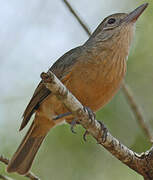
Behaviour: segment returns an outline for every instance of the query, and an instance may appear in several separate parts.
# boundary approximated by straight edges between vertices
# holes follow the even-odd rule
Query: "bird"
[[[129,13],[119,13],[113,14],[105,18],[85,43],[69,51],[62,56],[53,64],[49,70],[53,72],[69,90],[85,107],[89,107],[94,112],[96,112],[107,104],[117,92],[120,88],[126,73],[126,66],[131,44],[134,38],[135,24],[139,17],[147,7],[149,3],[145,3]],[[55,121],[53,117],[57,116],[61,114],[66,114],[68,110],[57,98],[50,90],[46,88],[42,81],[41,81],[37,87],[32,97],[23,114],[23,119],[20,128],[21,131],[28,123],[32,115],[35,114],[34,119],[29,129],[18,148],[9,162],[7,169],[8,173],[16,172],[22,175],[24,175],[28,173],[32,165],[34,159],[44,139],[52,128],[60,124],[65,121],[71,123],[75,117],[72,114],[59,118]]]

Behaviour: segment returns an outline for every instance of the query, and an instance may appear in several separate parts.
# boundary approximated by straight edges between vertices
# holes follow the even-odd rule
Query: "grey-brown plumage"
[[[81,54],[83,47],[81,46],[76,48],[75,48],[66,53],[56,61],[53,65],[49,70],[50,70],[60,79],[64,78],[69,72],[71,69],[71,68],[75,63]],[[32,115],[37,109],[42,101],[51,93],[45,86],[46,85],[43,85],[42,81],[41,81],[35,91],[34,94],[25,110],[23,115],[23,119],[22,123],[20,127],[20,131],[21,130],[26,126]]]

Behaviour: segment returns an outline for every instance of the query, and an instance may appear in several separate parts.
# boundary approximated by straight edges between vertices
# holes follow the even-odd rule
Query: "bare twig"
[[[28,178],[31,180],[41,180],[31,172],[28,173],[24,176]],[[0,156],[0,161],[4,163],[6,165],[8,165],[9,161],[10,160],[6,158],[1,155]],[[8,180],[12,180],[10,179],[5,179]],[[4,175],[3,177],[5,177]],[[2,175],[1,174],[1,176],[2,176]]]
[[[31,172],[30,172],[24,176],[27,177],[32,180],[40,180],[40,178],[39,178],[34,174]]]
[[[43,82],[48,89],[70,110],[75,117],[77,117],[80,124],[96,139],[98,143],[104,147],[117,158],[125,164],[143,176],[146,180],[150,178],[150,180],[153,179],[153,148],[152,148],[148,151],[147,152],[140,155],[127,148],[126,146],[122,144],[115,138],[109,133],[105,126],[97,121],[97,120],[89,118],[89,116],[82,105],[69,91],[60,81],[50,70],[48,73],[42,73],[41,76]]]
[[[1,155],[0,156],[0,161],[4,163],[6,165],[8,165],[9,161],[9,160]]]
[[[133,95],[132,94],[132,93],[129,87],[124,83],[122,86],[122,89],[125,95],[128,100],[128,102],[132,110],[136,117],[136,120],[137,118],[139,124],[143,130],[146,135],[149,139],[152,144],[153,140],[152,138],[153,138],[150,130],[146,123],[142,113],[142,111],[138,105],[137,105]]]
[[[124,81],[122,85],[123,89],[122,90],[134,114],[137,119],[140,126],[142,128],[152,144],[152,138],[153,138],[149,130],[147,124],[146,126],[145,120],[142,114],[139,110],[140,109],[138,104],[136,102],[133,96],[132,97],[132,93],[129,90],[128,86]],[[67,0],[63,0],[63,1],[68,8],[72,14],[77,20],[81,26],[85,31],[88,35],[89,37],[91,34],[91,30],[90,32],[89,28],[77,14],[70,4]]]
[[[14,180],[11,178],[6,176],[0,175],[0,179],[5,180]]]
[[[74,16],[82,27],[85,31],[87,34],[88,35],[90,36],[91,34],[91,32],[88,27],[81,19],[74,10],[67,0],[63,0],[63,1],[70,11]]]

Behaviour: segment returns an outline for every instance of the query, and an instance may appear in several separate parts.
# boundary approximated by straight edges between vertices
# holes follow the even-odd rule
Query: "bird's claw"
[[[87,129],[83,135],[83,139],[86,143],[87,140],[86,138],[87,136],[88,134],[89,136],[89,131],[88,133]]]
[[[76,127],[77,121],[75,117],[70,124],[70,128],[72,133],[76,134],[76,132],[74,130],[75,125]]]
[[[83,108],[86,113],[87,111],[90,121],[91,119],[91,122],[95,120],[96,114],[88,107],[84,106],[84,108]],[[86,130],[84,134],[83,135],[83,139],[86,143],[87,140],[86,138],[87,136],[87,135],[91,134]]]
[[[100,121],[97,122],[99,122],[101,126],[101,130],[103,131],[103,134],[101,138],[102,138],[102,141],[103,143],[106,142],[108,130],[106,126]]]
[[[84,106],[84,108],[83,108],[86,113],[87,111],[89,118],[93,121],[94,121],[96,117],[96,114],[88,107]]]

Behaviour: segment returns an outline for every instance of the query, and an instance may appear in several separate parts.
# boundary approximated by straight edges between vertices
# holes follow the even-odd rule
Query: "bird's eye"
[[[117,21],[116,20],[115,18],[111,18],[106,22],[109,24],[113,24]]]

